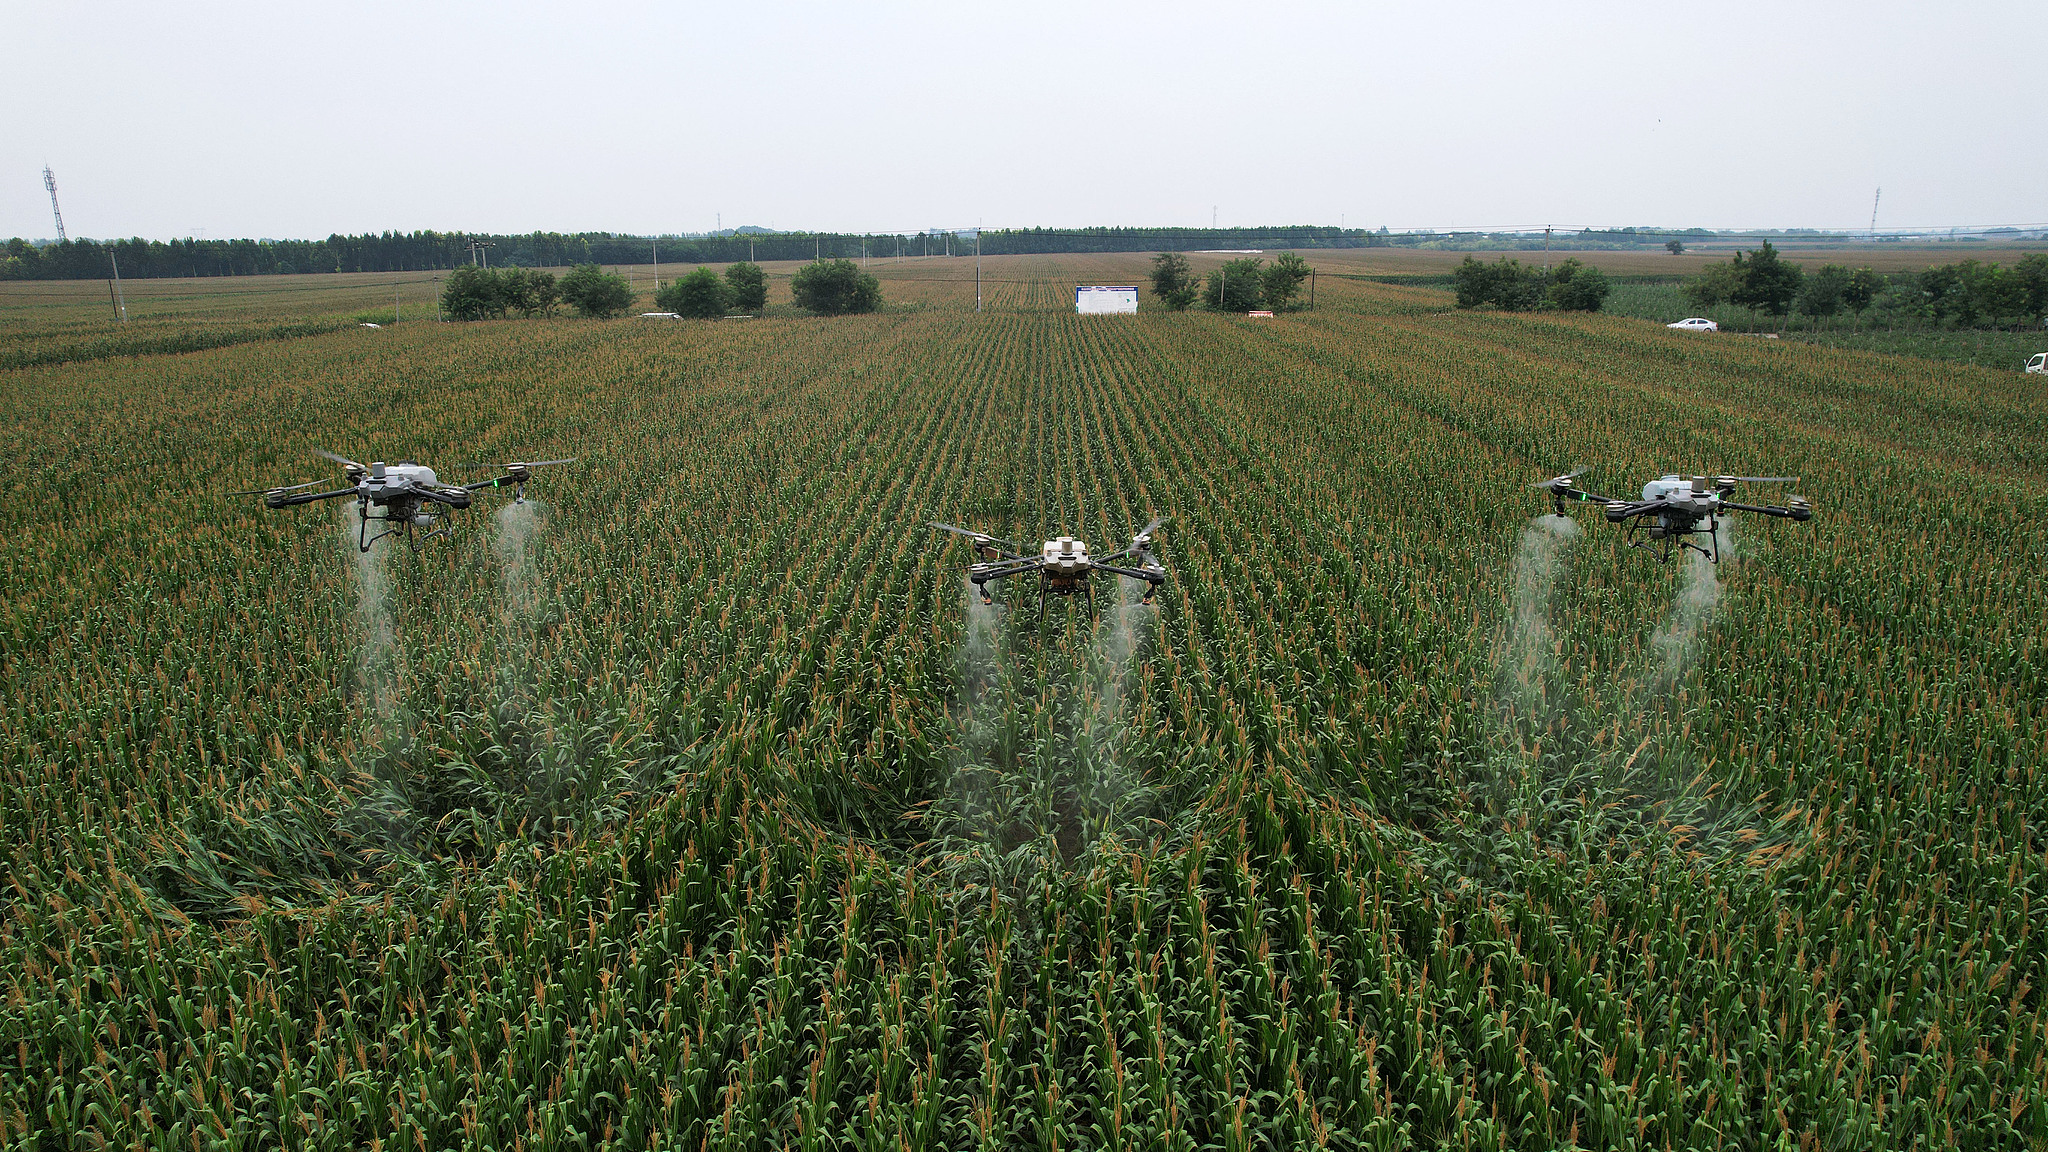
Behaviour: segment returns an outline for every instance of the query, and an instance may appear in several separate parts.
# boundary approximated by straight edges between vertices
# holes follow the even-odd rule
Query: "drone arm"
[[[266,494],[265,502],[268,507],[279,508],[293,506],[345,496],[357,495],[357,490],[352,487],[321,492],[305,493],[295,493],[272,495]]]
[[[1563,488],[1553,487],[1549,489],[1556,498],[1599,503],[1604,505],[1618,502],[1615,498],[1584,490],[1574,486],[1568,486]]]
[[[1042,566],[1036,558],[1020,562],[995,562],[970,566],[969,571],[970,580],[977,585],[1037,570]]]
[[[494,489],[510,485],[520,484],[524,482],[524,478],[512,476],[508,475],[462,485],[459,487],[472,492],[487,489]]]
[[[427,499],[456,508],[467,508],[472,500],[471,491],[467,485],[460,487],[434,488],[421,488],[420,495]]]
[[[1791,507],[1752,505],[1723,500],[1720,507],[1727,510],[1737,510],[1802,521],[1810,519],[1813,514],[1811,507],[1803,504],[1796,504]]]
[[[1605,509],[1606,518],[1613,523],[1622,523],[1657,510],[1661,502],[1649,501],[1626,502],[1620,501],[1609,501]]]
[[[1097,561],[1094,565],[1095,571],[1106,572],[1147,582],[1147,589],[1142,601],[1149,604],[1156,593],[1165,582],[1165,573],[1161,570],[1132,569],[1104,563]]]

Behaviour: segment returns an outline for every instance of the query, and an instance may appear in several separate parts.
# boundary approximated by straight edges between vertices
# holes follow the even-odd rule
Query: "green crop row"
[[[898,276],[883,314],[824,322],[427,325],[6,372],[0,394],[0,493],[21,527],[0,539],[0,1071],[0,1132],[7,1147],[1600,1148],[2048,1147],[2044,673],[2043,402],[1988,372],[1800,346],[1698,341],[1614,318],[1448,314],[1441,293],[1325,277],[1317,311],[1264,322],[1194,313],[1074,318],[1063,273],[1131,283],[1115,259],[1075,259],[989,291]],[[1719,571],[1626,549],[1592,510],[1574,536],[1544,534],[1531,482],[1585,463],[1589,488],[1626,492],[1665,470],[1797,473],[1820,513],[1809,524],[1741,521]],[[356,554],[351,507],[272,510],[222,492],[326,476],[311,447],[433,465],[578,455],[530,484],[526,506],[481,496],[446,540]],[[1104,580],[1094,612],[1012,581],[986,610],[968,596],[965,545],[923,527],[939,519],[1026,543],[1069,533],[1108,553],[1155,514],[1169,581],[1151,606]]]

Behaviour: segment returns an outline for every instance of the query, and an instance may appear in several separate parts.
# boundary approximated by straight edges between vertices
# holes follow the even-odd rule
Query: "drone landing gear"
[[[421,542],[451,535],[450,527],[443,525],[423,534],[415,534],[416,519],[410,516],[394,516],[390,512],[380,517],[369,517],[366,506],[359,506],[359,551],[365,553],[379,540],[402,533],[407,537],[408,546],[416,550]],[[368,536],[367,527],[370,522],[398,525],[380,531],[376,536]]]
[[[1716,566],[1719,562],[1717,521],[1709,515],[1704,528],[1696,526],[1680,529],[1654,526],[1649,541],[1637,540],[1637,532],[1643,522],[1640,518],[1630,522],[1625,532],[1625,541],[1630,547],[1655,551],[1660,563],[1668,563],[1675,549],[1680,554],[1687,550],[1695,551]],[[1708,544],[1703,546],[1690,538],[1701,535],[1707,536]]]
[[[1048,595],[1057,595],[1071,597],[1077,595],[1085,596],[1091,621],[1097,617],[1096,605],[1092,585],[1087,583],[1066,587],[1052,587],[1048,582],[1041,580],[1038,599],[1038,622],[1042,627]]]

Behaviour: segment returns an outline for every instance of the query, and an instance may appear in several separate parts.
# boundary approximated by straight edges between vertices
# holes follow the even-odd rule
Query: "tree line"
[[[1688,302],[1702,310],[1718,305],[1733,305],[1778,318],[1793,312],[1822,319],[1848,312],[1860,318],[1872,308],[1894,321],[1904,320],[1968,328],[1994,328],[2041,324],[2048,319],[2048,253],[2031,254],[2008,267],[1973,259],[1888,276],[1869,269],[1827,264],[1810,273],[1781,257],[1768,241],[1758,251],[1737,253],[1730,262],[1715,265],[1683,286]]]
[[[1487,265],[1468,255],[1453,274],[1458,308],[1472,308],[1487,304],[1508,311],[1524,311],[1545,308],[1569,311],[1599,311],[1612,288],[1603,272],[1571,257],[1550,270],[1520,265],[1519,261],[1504,257]]]
[[[455,269],[444,284],[439,305],[445,318],[461,321],[554,315],[565,304],[582,316],[603,319],[626,314],[639,299],[625,279],[588,262],[557,279],[553,273],[516,267],[489,269],[471,265]],[[767,305],[766,273],[757,263],[742,261],[730,264],[722,275],[708,267],[701,267],[658,288],[654,297],[657,308],[685,317],[716,318],[735,310],[758,312]],[[880,283],[848,259],[834,259],[809,263],[792,277],[792,298],[798,307],[824,315],[872,312],[881,307]]]
[[[656,261],[695,264],[896,256],[940,250],[943,231],[911,235],[796,232],[650,237],[601,232],[496,234],[425,231],[330,236],[323,240],[232,239],[76,240],[40,245],[18,237],[8,240],[0,257],[0,280],[108,278],[115,260],[123,277],[144,278],[448,270],[467,265],[561,268],[583,264],[634,265]],[[1249,228],[1104,228],[987,230],[980,233],[981,252],[990,255],[1274,248],[1294,249],[1439,246],[1486,248],[1527,246],[1527,237],[1473,233],[1393,233],[1317,226]],[[1679,233],[1623,231],[1561,234],[1557,246],[1591,248],[1639,247]],[[955,257],[971,253],[974,237],[963,230],[950,245]]]
[[[122,278],[145,278],[448,270],[480,262],[485,266],[539,268],[586,264],[639,265],[654,261],[694,264],[861,256],[864,241],[872,255],[895,250],[898,237],[805,233],[747,234],[694,238],[645,238],[607,233],[494,235],[426,231],[353,236],[333,235],[324,240],[72,240],[39,246],[18,237],[7,241],[0,259],[0,280],[106,279],[116,260]]]

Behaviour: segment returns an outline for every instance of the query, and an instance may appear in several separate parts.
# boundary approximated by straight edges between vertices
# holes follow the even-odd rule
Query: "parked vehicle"
[[[2027,361],[2024,369],[2025,373],[2048,375],[2048,351],[2036,354]]]
[[[1668,324],[1667,328],[1686,331],[1703,332],[1713,332],[1718,331],[1718,324],[1711,319],[1694,317]]]

